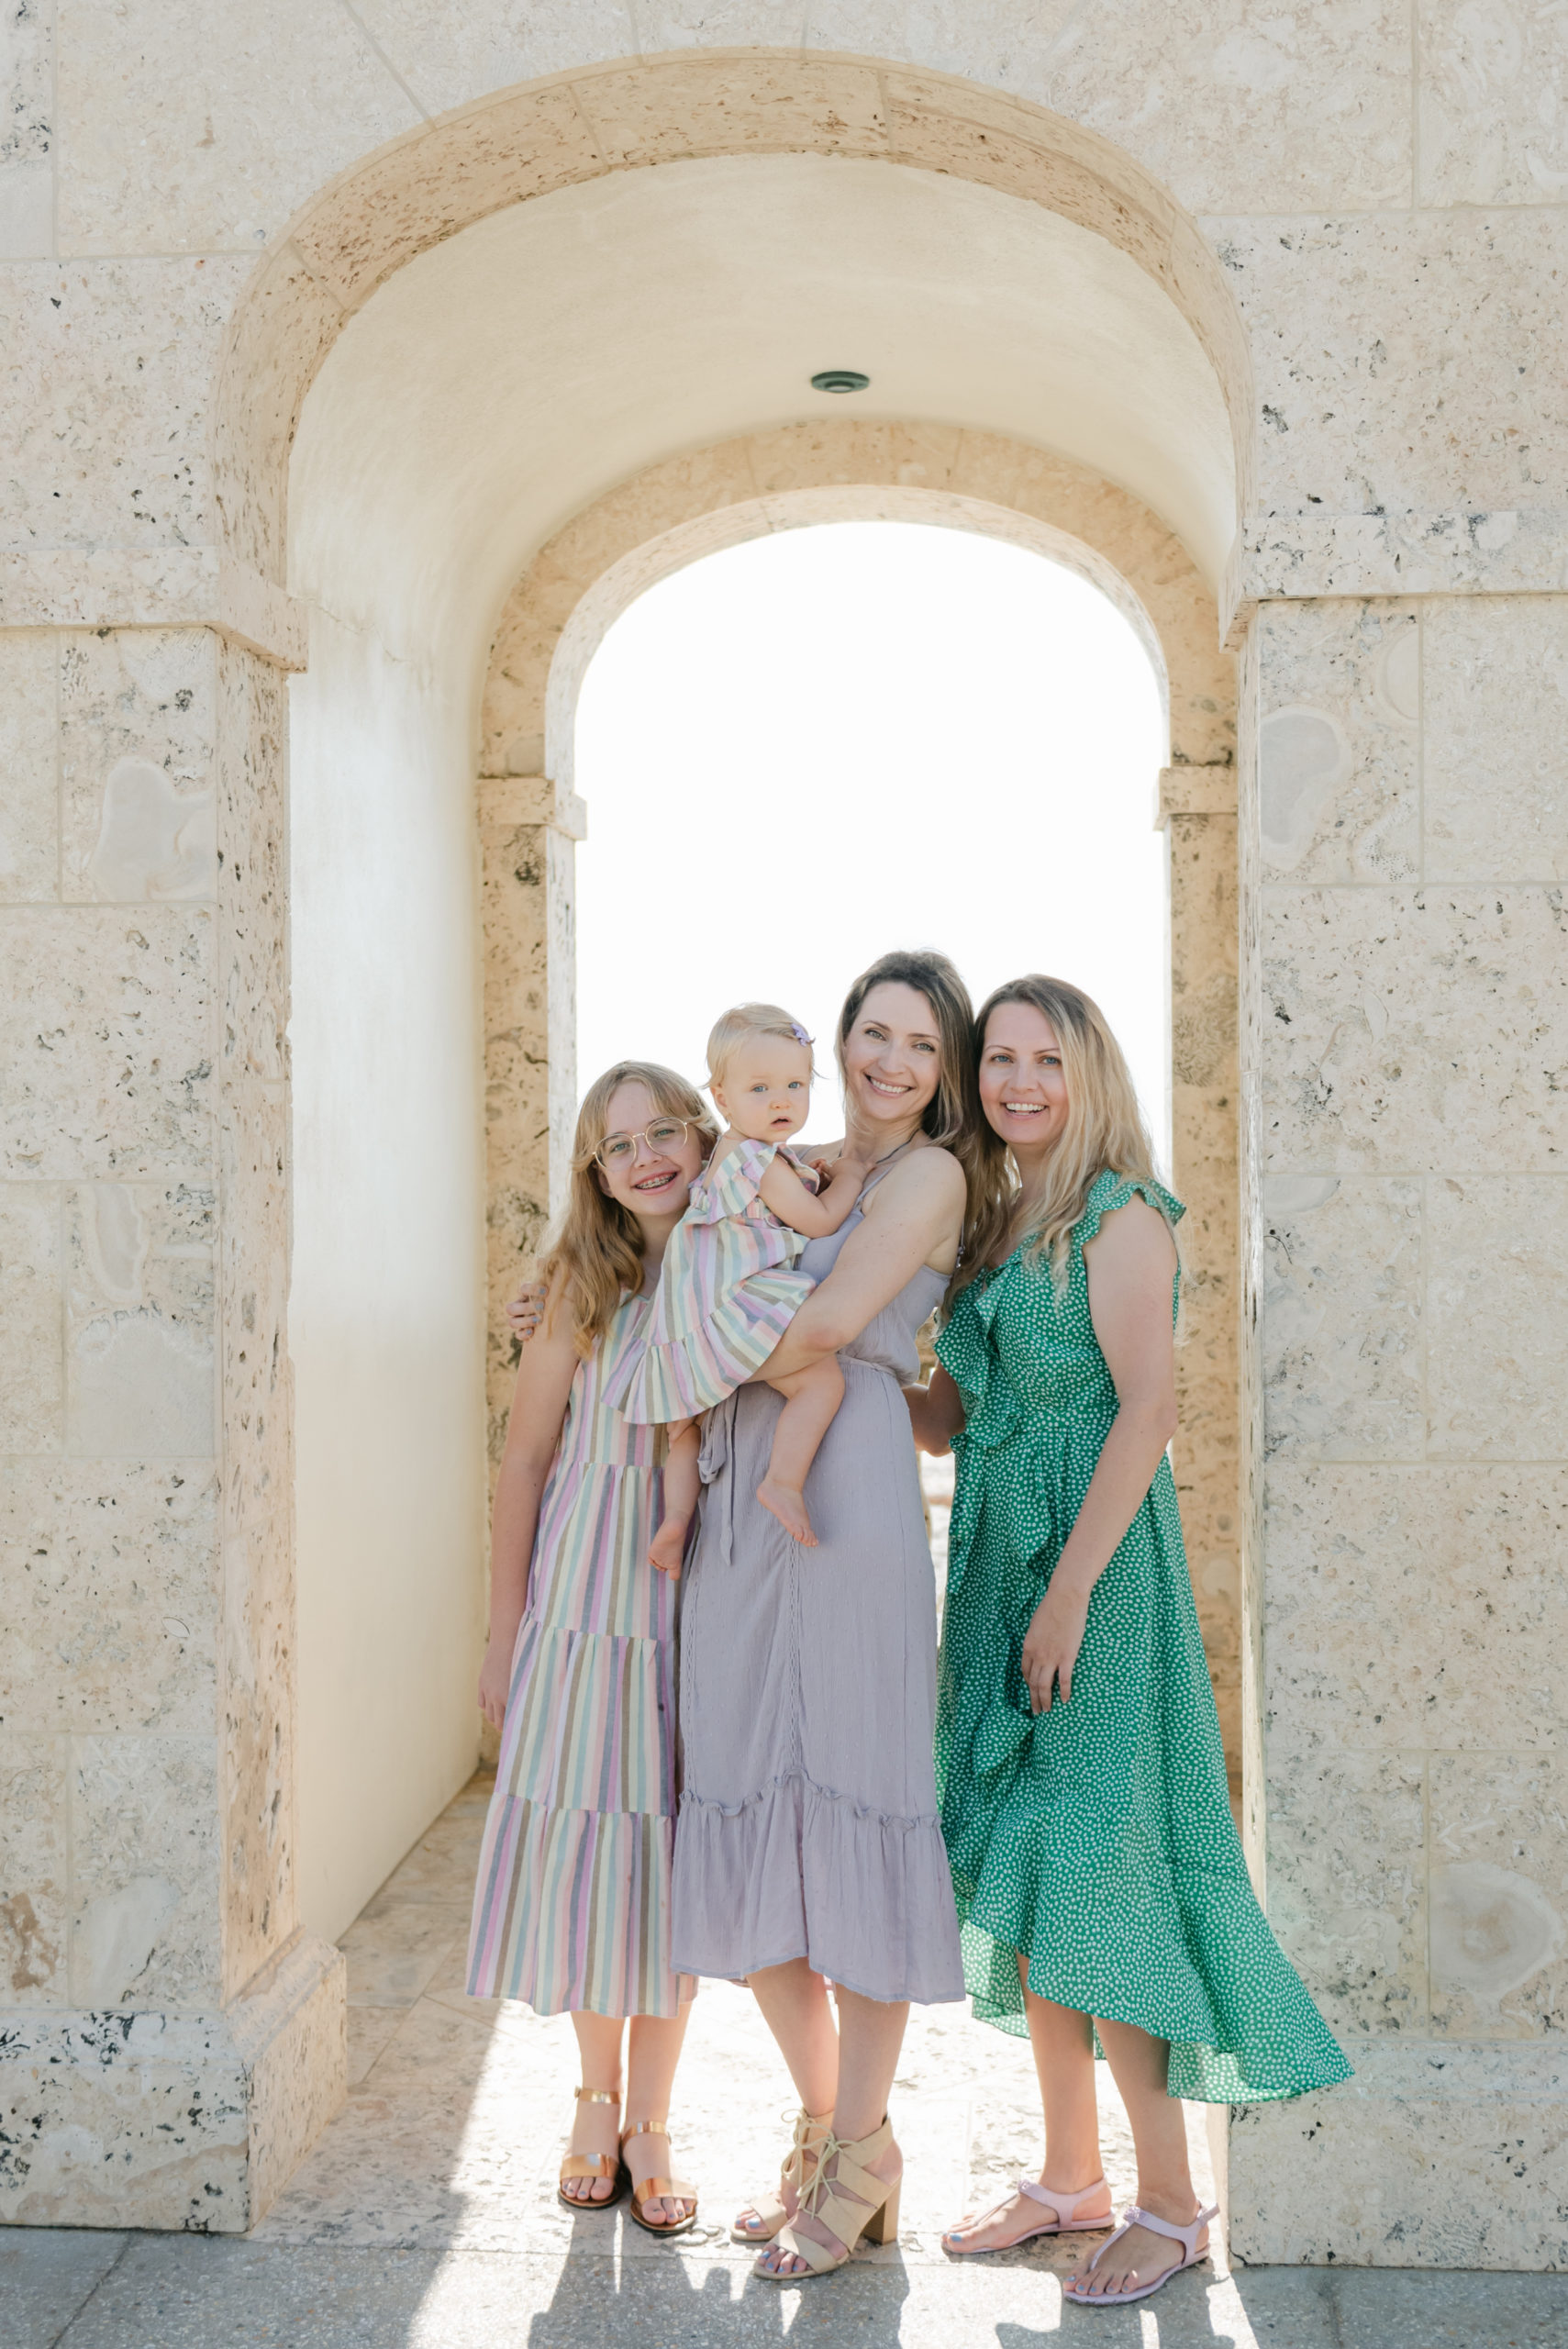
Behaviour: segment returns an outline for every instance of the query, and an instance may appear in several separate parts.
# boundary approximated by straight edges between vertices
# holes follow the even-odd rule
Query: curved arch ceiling
[[[611,176],[512,207],[469,228],[406,266],[350,322],[322,368],[303,410],[291,471],[291,585],[406,658],[481,657],[500,601],[538,546],[570,516],[631,473],[678,451],[828,412],[1000,431],[1071,456],[1120,483],[1157,511],[1216,582],[1236,527],[1230,437],[1219,387],[1190,327],[1155,283],[1119,250],[1042,207],[951,176],[866,161],[781,155],[698,160]],[[848,401],[811,393],[809,374],[831,364],[864,370],[872,388]]]

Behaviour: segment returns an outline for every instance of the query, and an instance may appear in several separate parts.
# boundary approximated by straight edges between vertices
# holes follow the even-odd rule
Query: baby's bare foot
[[[757,1488],[757,1498],[784,1526],[796,1542],[805,1547],[818,1546],[800,1488],[789,1486],[770,1475]]]
[[[687,1530],[686,1521],[666,1518],[656,1531],[649,1553],[650,1563],[653,1567],[673,1578],[678,1578],[682,1570]]]

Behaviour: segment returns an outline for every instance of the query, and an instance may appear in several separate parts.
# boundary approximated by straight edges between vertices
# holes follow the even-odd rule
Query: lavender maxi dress
[[[673,1860],[672,1963],[680,1970],[730,1979],[800,1956],[832,1981],[878,2000],[950,2001],[965,1996],[952,1886],[938,1812],[932,1754],[936,1640],[935,1588],[903,1384],[918,1375],[915,1334],[943,1294],[945,1278],[924,1268],[840,1356],[847,1392],[807,1478],[806,1499],[819,1547],[800,1549],[756,1499],[783,1399],[765,1386],[741,1387],[710,1413],[703,1445],[704,1497],[682,1600],[680,1712],[684,1769]],[[858,1208],[836,1235],[808,1243],[798,1269],[821,1281],[860,1217]]]

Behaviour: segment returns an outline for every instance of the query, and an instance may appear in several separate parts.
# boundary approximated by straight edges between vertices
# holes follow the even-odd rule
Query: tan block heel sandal
[[[797,2203],[810,2175],[815,2173],[818,2148],[830,2132],[831,2113],[813,2117],[802,2108],[795,2117],[791,2149],[782,2167],[778,2190],[760,2198],[751,2210],[756,2223],[747,2226],[745,2212],[740,2213],[729,2230],[730,2241],[765,2246],[772,2242],[788,2221],[789,2213],[784,2197],[785,2189],[793,2190]]]
[[[795,2223],[784,2226],[774,2240],[778,2248],[806,2262],[806,2276],[785,2275],[762,2264],[765,2253],[753,2264],[752,2274],[779,2283],[797,2283],[833,2272],[847,2263],[861,2239],[877,2246],[896,2243],[902,2175],[890,2181],[866,2166],[887,2151],[893,2143],[890,2123],[885,2117],[878,2129],[861,2140],[845,2142],[829,2132],[817,2147],[816,2173],[800,2196],[800,2211],[815,2217],[837,2241],[830,2248],[801,2232]]]

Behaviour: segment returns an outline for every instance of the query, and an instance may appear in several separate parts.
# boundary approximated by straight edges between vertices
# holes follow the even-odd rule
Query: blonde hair
[[[1134,1180],[1157,1182],[1153,1147],[1123,1053],[1097,1003],[1069,982],[1029,974],[996,988],[981,1008],[973,1030],[976,1066],[984,1054],[987,1024],[994,1011],[1009,1003],[1029,1005],[1048,1019],[1058,1040],[1068,1105],[1065,1124],[1047,1160],[1043,1184],[1020,1241],[1036,1259],[1048,1256],[1058,1286],[1068,1277],[1071,1230],[1083,1216],[1092,1185],[1106,1170]],[[1014,1214],[1019,1185],[1007,1146],[983,1119],[979,1130],[973,1202],[954,1294],[994,1261]]]
[[[539,1270],[550,1291],[546,1327],[562,1297],[571,1305],[574,1349],[585,1360],[602,1339],[624,1296],[641,1288],[645,1240],[635,1216],[601,1186],[595,1153],[606,1136],[609,1102],[620,1085],[636,1083],[645,1089],[657,1110],[701,1130],[709,1150],[717,1139],[717,1124],[695,1087],[662,1064],[624,1060],[605,1072],[587,1088],[578,1115],[566,1206],[540,1259]]]
[[[765,1036],[795,1043],[807,1051],[812,1078],[817,1074],[811,1040],[803,1026],[780,1006],[753,1002],[732,1007],[722,1014],[710,1031],[706,1046],[707,1085],[723,1084],[727,1067],[738,1050],[752,1036]]]
[[[881,985],[903,985],[923,996],[931,1008],[940,1045],[938,1087],[921,1119],[921,1130],[929,1140],[955,1154],[964,1173],[968,1193],[966,1221],[979,1205],[979,1145],[984,1128],[979,1106],[973,1002],[957,970],[948,958],[933,950],[895,950],[880,957],[852,982],[840,1016],[834,1049],[841,1081],[849,1093],[843,1048],[869,994]]]

